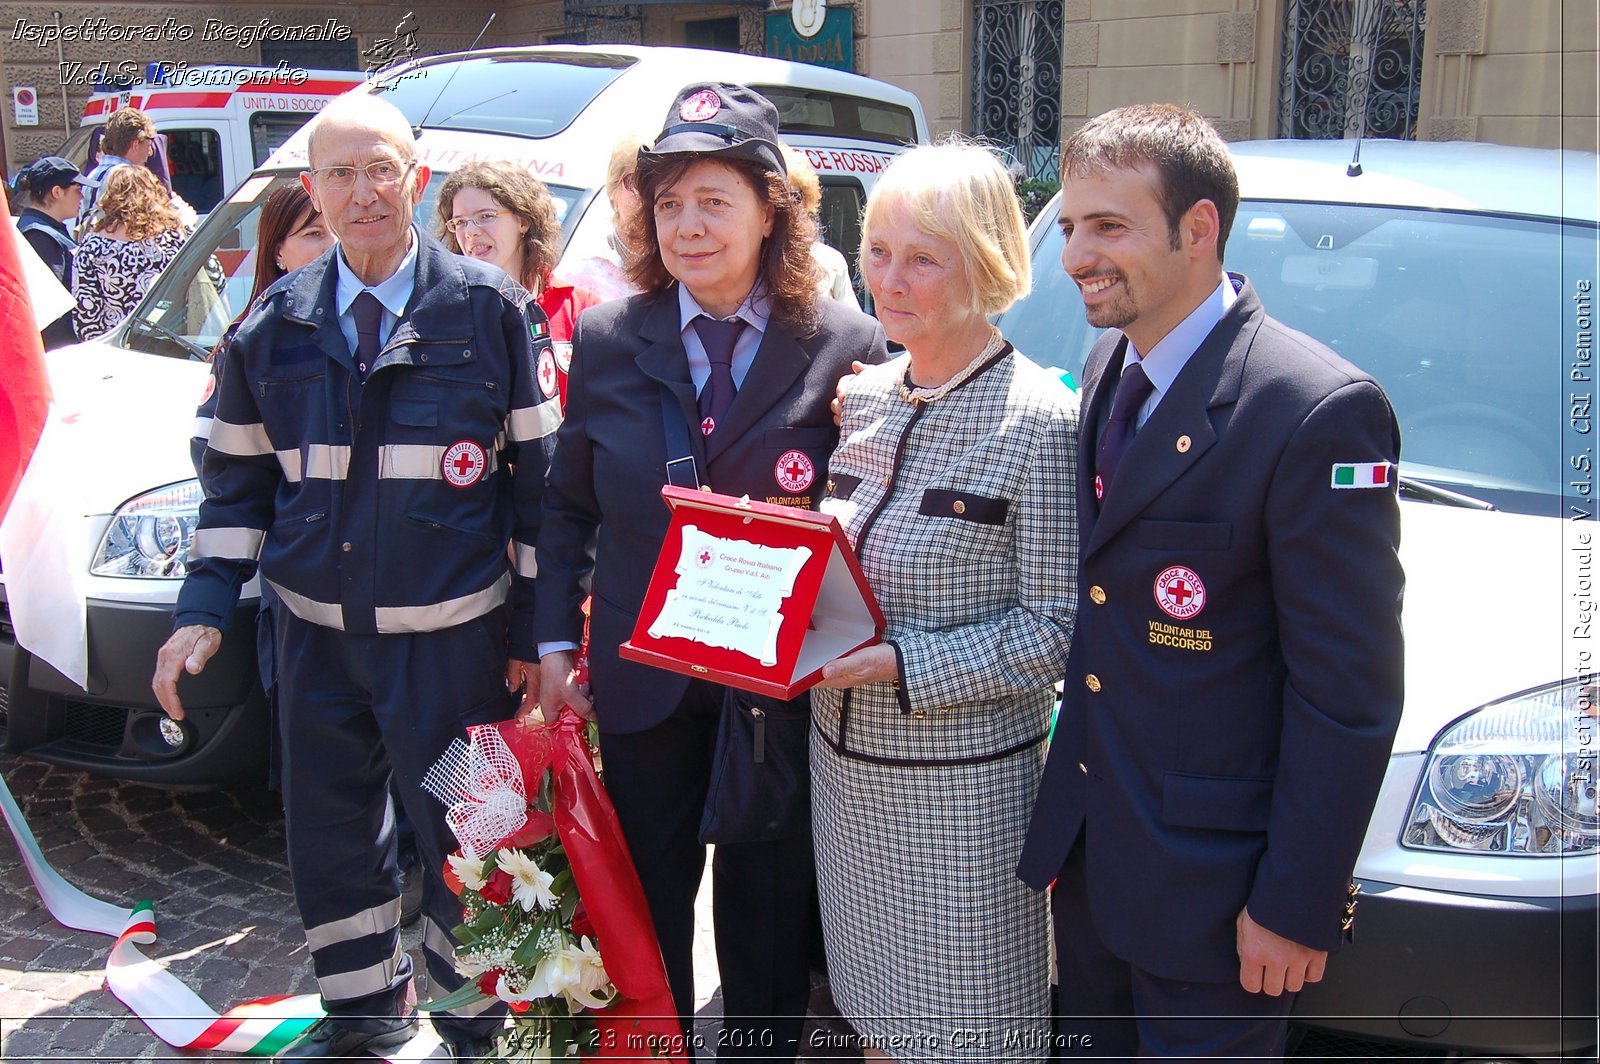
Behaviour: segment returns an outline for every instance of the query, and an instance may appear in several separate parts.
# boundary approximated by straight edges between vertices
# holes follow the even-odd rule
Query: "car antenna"
[[[1352,158],[1346,169],[1347,176],[1353,178],[1362,176],[1363,170],[1360,160],[1360,150],[1365,134],[1367,108],[1373,92],[1376,69],[1374,64],[1367,62],[1367,82],[1360,98],[1361,107],[1359,111],[1354,150]],[[1373,38],[1371,42],[1371,50],[1376,53],[1382,20],[1376,18],[1372,24]]]
[[[433,109],[444,95],[460,68],[460,64],[457,64],[435,98],[424,112],[421,119],[413,127],[414,135],[420,136],[427,120]],[[478,43],[497,16],[497,12],[491,12],[479,33],[466,51],[470,52],[475,49]]]

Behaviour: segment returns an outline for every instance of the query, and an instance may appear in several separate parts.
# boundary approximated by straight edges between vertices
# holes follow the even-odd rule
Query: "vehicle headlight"
[[[1568,680],[1477,709],[1444,729],[1434,740],[1402,836],[1402,846],[1420,849],[1530,856],[1593,853],[1600,849],[1600,813],[1596,802],[1600,738],[1597,734],[1597,689],[1589,677],[1587,683]]]
[[[165,578],[183,578],[187,573],[186,556],[198,519],[198,508],[203,496],[198,480],[190,480],[150,491],[127,501],[115,512],[91,565],[92,574],[104,576]]]

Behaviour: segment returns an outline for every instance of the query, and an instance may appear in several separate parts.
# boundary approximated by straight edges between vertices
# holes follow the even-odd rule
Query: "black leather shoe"
[[[416,1034],[417,1020],[415,1014],[403,1019],[396,1019],[376,1030],[361,1030],[327,1018],[314,1027],[309,1034],[288,1048],[274,1059],[282,1064],[305,1061],[336,1060],[380,1053],[397,1048],[409,1041]]]
[[[424,877],[420,861],[414,859],[412,863],[400,869],[401,893],[401,914],[399,923],[402,928],[408,928],[416,924],[421,915]]]
[[[494,1048],[494,1038],[464,1038],[453,1040],[445,1039],[442,1044],[452,1055],[449,1059],[459,1064],[476,1064],[480,1059],[489,1055]]]

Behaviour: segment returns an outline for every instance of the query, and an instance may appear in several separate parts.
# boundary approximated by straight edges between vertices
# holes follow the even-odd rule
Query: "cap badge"
[[[680,106],[679,117],[683,122],[705,122],[717,115],[723,107],[723,102],[714,90],[704,89],[694,93],[685,99]]]

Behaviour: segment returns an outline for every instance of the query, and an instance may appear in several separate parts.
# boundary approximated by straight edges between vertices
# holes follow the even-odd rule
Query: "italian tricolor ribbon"
[[[67,881],[48,863],[4,780],[0,776],[0,806],[42,902],[57,921],[68,927],[115,937],[105,968],[106,986],[164,1042],[182,1049],[217,1050],[259,1056],[272,1056],[296,1039],[323,1015],[318,995],[266,998],[241,1004],[220,1015],[160,964],[144,956],[138,947],[156,941],[156,925],[150,901],[141,901],[130,910],[88,896]]]

